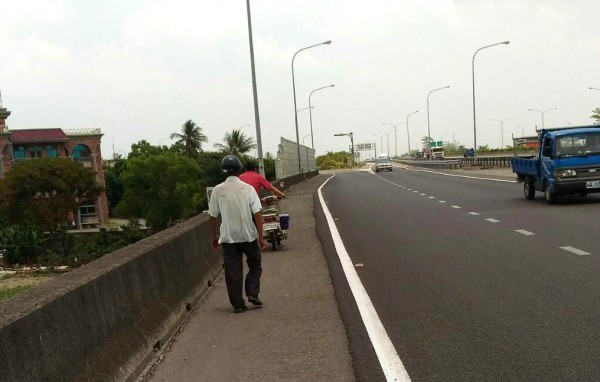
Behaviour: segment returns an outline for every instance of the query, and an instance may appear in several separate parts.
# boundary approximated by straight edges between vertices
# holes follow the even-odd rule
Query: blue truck
[[[525,199],[534,199],[536,191],[543,192],[547,203],[553,204],[559,195],[584,195],[600,192],[600,125],[585,126],[545,129],[538,131],[539,143],[537,156],[530,158],[515,157],[510,159],[512,170],[517,176],[517,180],[523,183]]]

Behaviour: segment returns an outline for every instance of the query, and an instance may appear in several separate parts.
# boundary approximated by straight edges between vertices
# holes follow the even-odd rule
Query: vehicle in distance
[[[524,183],[524,195],[526,199],[534,199],[536,190],[544,192],[545,200],[550,204],[556,201],[557,196],[578,194],[584,196],[590,193],[600,193],[600,125],[577,127],[568,127],[556,129],[544,129],[539,132],[539,147],[537,155],[532,158],[511,158],[512,171],[517,174],[518,181]]]
[[[376,172],[383,171],[393,171],[393,167],[391,162],[389,158],[385,157],[381,157],[376,160],[375,166],[375,170]]]
[[[475,150],[472,148],[468,148],[470,149],[465,149],[464,154],[464,158],[473,157],[475,156]]]

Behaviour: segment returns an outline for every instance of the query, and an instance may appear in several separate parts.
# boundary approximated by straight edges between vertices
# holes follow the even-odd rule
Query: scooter
[[[273,251],[277,251],[278,247],[280,246],[282,241],[287,239],[287,231],[289,219],[289,215],[285,214],[279,214],[277,209],[272,205],[282,198],[275,196],[268,196],[261,199],[262,202],[272,207],[265,208],[261,211],[263,219],[263,236],[268,243],[271,244]]]

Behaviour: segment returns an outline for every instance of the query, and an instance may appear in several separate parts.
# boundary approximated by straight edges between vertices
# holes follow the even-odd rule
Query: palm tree
[[[230,133],[226,132],[223,140],[224,144],[217,143],[213,146],[223,151],[237,156],[245,154],[251,150],[256,148],[257,146],[253,141],[253,137],[247,137],[241,130],[235,129]]]
[[[171,140],[176,138],[179,140],[174,144],[181,144],[185,147],[185,151],[186,155],[192,158],[196,158],[199,152],[203,152],[201,145],[209,140],[202,132],[202,128],[196,125],[192,120],[188,120],[183,124],[182,129],[182,133],[172,133],[170,136]]]

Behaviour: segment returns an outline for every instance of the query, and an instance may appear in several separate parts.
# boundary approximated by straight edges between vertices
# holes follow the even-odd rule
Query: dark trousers
[[[246,260],[249,270],[245,279],[245,291],[247,296],[254,296],[258,297],[260,290],[260,278],[262,273],[261,258],[261,251],[257,240],[252,242],[232,243],[222,243],[223,254],[225,273],[225,279],[229,298],[231,305],[235,308],[241,307],[246,304],[243,295],[243,255],[246,254]]]

